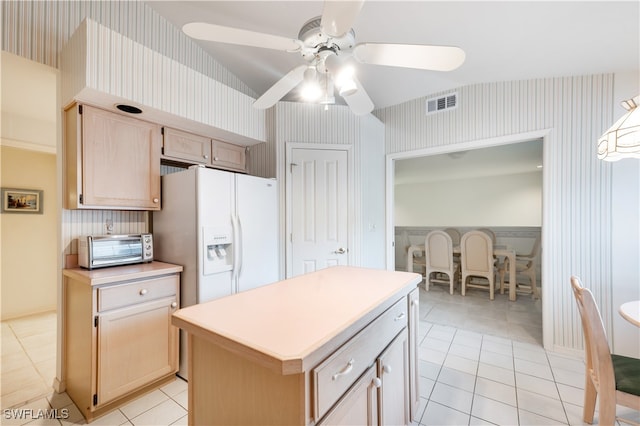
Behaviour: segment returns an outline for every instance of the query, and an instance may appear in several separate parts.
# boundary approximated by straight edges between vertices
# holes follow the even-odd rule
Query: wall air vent
[[[447,110],[455,109],[458,105],[457,96],[457,91],[446,95],[433,98],[426,100],[426,114],[428,115]]]

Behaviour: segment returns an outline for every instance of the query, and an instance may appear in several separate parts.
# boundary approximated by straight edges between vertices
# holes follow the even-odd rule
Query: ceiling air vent
[[[439,97],[427,99],[426,104],[426,113],[427,115],[436,113],[442,111],[449,110],[457,108],[458,104],[457,99],[457,92],[449,94]]]

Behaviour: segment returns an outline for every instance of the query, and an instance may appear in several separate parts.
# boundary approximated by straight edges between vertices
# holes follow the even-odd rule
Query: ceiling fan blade
[[[278,50],[290,52],[300,50],[302,43],[297,40],[284,37],[261,33],[241,29],[200,22],[186,23],[181,30],[188,36],[195,39],[225,43]]]
[[[272,86],[261,96],[253,103],[253,107],[260,109],[268,109],[281,99],[301,82],[304,77],[304,73],[309,66],[305,64],[294,68]]]
[[[358,79],[354,77],[354,81],[357,87],[357,90],[354,94],[343,97],[347,104],[353,112],[357,115],[364,115],[373,111],[374,105],[368,94],[366,92]]]
[[[321,28],[329,35],[333,37],[339,37],[350,31],[356,18],[362,7],[364,0],[351,0],[347,1],[341,0],[325,0],[323,10],[321,21]]]
[[[354,50],[354,56],[362,63],[440,71],[450,71],[459,67],[465,61],[465,53],[462,49],[452,46],[417,45],[397,44],[370,43],[357,44]]]

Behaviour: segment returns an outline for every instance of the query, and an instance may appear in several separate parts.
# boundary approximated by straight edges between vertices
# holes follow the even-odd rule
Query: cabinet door
[[[409,387],[410,409],[410,415],[412,419],[417,415],[420,403],[419,386],[418,361],[418,339],[419,317],[419,291],[417,288],[408,295],[408,311],[409,315],[408,320],[409,357]]]
[[[380,394],[380,411],[381,425],[404,425],[410,423],[409,410],[409,383],[408,379],[409,373],[409,346],[407,329],[405,328],[393,341],[381,355],[378,360],[378,376],[381,381]]]
[[[180,160],[184,160],[190,163],[211,164],[211,139],[209,138],[165,127],[163,138],[163,156],[169,158]]]
[[[99,315],[98,328],[97,391],[97,405],[101,405],[178,370],[178,329],[171,324],[171,316],[178,306],[176,296],[134,305],[126,308],[109,311]]]
[[[82,111],[82,204],[79,208],[101,208],[155,210],[160,210],[160,155],[162,140],[160,126],[152,123],[84,105]]]
[[[245,147],[213,140],[212,143],[212,166],[216,167],[241,171],[246,171],[246,162]]]
[[[361,377],[334,407],[320,423],[322,425],[367,425],[369,426],[378,425],[378,403],[377,392],[380,382],[376,375],[376,368],[374,364]]]

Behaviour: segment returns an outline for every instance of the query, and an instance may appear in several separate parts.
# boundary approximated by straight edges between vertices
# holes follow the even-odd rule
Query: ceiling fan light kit
[[[460,66],[465,60],[465,52],[457,47],[445,46],[369,43],[356,44],[352,27],[362,7],[364,0],[345,1],[325,0],[322,16],[311,19],[302,26],[296,39],[200,22],[184,24],[183,31],[186,35],[195,39],[264,48],[300,54],[307,63],[291,70],[259,97],[253,104],[255,108],[265,109],[271,107],[298,86],[305,101],[318,102],[326,106],[335,102],[334,87],[357,116],[372,112],[374,104],[356,76],[353,60],[364,64],[379,65],[441,71],[450,71]]]

